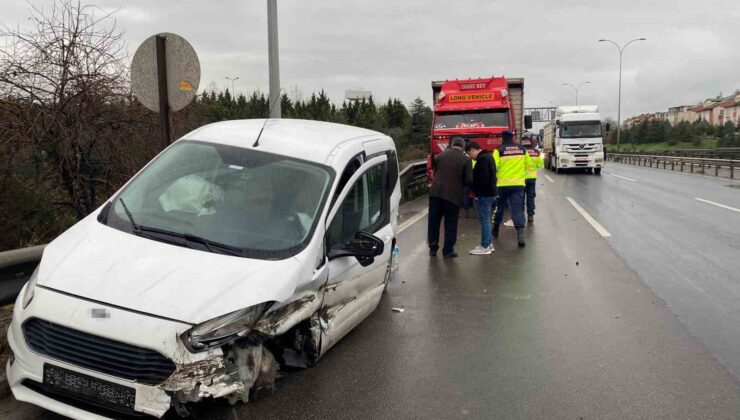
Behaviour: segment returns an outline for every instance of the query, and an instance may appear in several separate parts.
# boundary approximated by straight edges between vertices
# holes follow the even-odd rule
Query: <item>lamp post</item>
[[[268,28],[268,57],[269,79],[269,118],[281,118],[281,102],[279,72],[279,54],[278,31],[277,0],[267,0]]]
[[[233,78],[229,77],[225,77],[225,79],[230,80],[232,83],[232,89],[231,93],[234,98],[236,96],[235,89],[235,81],[239,79],[239,77],[238,76]]]
[[[564,86],[569,86],[575,89],[575,104],[577,107],[578,103],[578,94],[579,90],[582,86],[586,84],[590,84],[590,81],[580,83],[578,86],[568,83],[563,83]]]
[[[599,42],[608,42],[614,45],[618,49],[619,53],[619,77],[618,100],[618,112],[617,135],[617,154],[620,148],[621,128],[621,95],[622,73],[622,58],[624,50],[632,43],[638,41],[644,41],[647,39],[643,37],[641,38],[634,39],[621,46],[612,40],[604,39],[600,39]]]

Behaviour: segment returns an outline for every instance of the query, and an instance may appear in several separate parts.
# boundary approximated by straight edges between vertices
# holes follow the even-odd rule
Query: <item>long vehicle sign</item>
[[[463,102],[476,101],[493,100],[495,95],[491,92],[483,92],[481,93],[454,94],[449,95],[449,102]]]

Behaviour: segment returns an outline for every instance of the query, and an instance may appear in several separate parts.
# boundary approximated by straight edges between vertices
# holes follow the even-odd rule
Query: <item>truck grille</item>
[[[27,344],[33,351],[51,358],[84,368],[121,378],[151,385],[159,384],[165,380],[174,372],[176,367],[173,362],[161,354],[153,350],[139,347],[82,332],[47,321],[36,318],[31,318],[23,324],[24,335]]]
[[[567,152],[572,154],[577,153],[592,153],[598,151],[598,143],[590,143],[588,144],[565,144],[564,146]]]

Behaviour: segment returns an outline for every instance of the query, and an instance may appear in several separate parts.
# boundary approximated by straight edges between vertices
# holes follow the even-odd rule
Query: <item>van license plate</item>
[[[135,389],[112,383],[52,365],[44,364],[43,385],[51,391],[90,403],[99,404],[120,410],[133,411],[135,403]]]

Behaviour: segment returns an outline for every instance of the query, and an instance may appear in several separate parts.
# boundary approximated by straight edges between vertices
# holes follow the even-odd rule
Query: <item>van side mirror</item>
[[[532,127],[532,117],[531,115],[527,115],[524,117],[524,121],[525,129],[531,129]]]
[[[382,240],[367,232],[360,231],[356,233],[354,239],[344,245],[338,249],[332,249],[327,256],[331,260],[336,258],[352,256],[356,257],[359,263],[364,267],[373,263],[376,256],[382,255],[384,248],[384,244]]]

